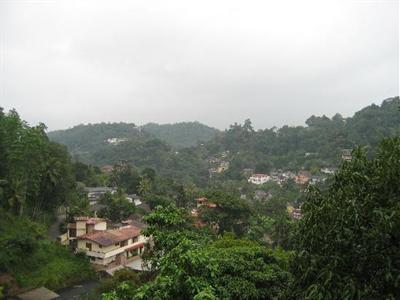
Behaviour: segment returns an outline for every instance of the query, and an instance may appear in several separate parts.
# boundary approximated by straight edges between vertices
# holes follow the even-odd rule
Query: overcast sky
[[[196,120],[221,129],[250,117],[256,128],[302,124],[311,114],[332,116],[336,111],[348,116],[365,106],[399,94],[399,1],[339,1],[297,1],[171,0],[115,0],[111,1],[57,0],[0,0],[0,105],[6,109],[16,108],[20,115],[32,125],[41,122],[47,124],[50,130],[67,128],[80,123],[92,123],[104,121],[121,121],[142,124],[148,122],[165,123]]]

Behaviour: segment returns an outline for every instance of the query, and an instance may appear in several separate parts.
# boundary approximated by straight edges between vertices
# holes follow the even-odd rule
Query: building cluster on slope
[[[298,220],[302,218],[303,217],[301,207],[298,207],[296,208],[290,205],[288,207],[287,205],[287,210],[291,218]]]
[[[214,209],[218,206],[216,204],[210,201],[206,198],[205,197],[201,197],[194,200],[196,200],[196,208],[193,208],[191,212],[191,216],[194,218],[195,226],[198,227],[202,227],[206,226],[206,222],[205,224],[201,219],[202,208],[213,209]]]
[[[218,166],[214,167],[209,169],[209,174],[211,178],[213,174],[219,174],[224,172],[228,170],[229,168],[230,163],[227,161],[221,161]]]
[[[273,182],[281,186],[289,180],[293,180],[297,185],[316,184],[325,181],[327,177],[324,174],[332,174],[336,171],[330,168],[325,168],[324,171],[320,170],[323,174],[317,175],[312,175],[310,172],[303,170],[300,171],[296,174],[290,171],[282,172],[272,172],[268,174],[261,173],[253,174],[248,178],[248,182],[253,184],[260,185],[270,182]]]
[[[230,165],[230,163],[228,157],[230,153],[229,151],[224,151],[218,156],[220,157],[212,157],[207,160],[208,162],[212,167],[208,169],[209,173],[210,178],[211,177],[215,174],[220,174],[228,170]]]
[[[109,193],[113,195],[117,192],[117,188],[105,187],[85,187],[84,190],[87,196],[89,203],[90,207],[90,211],[95,214],[96,214],[102,209],[106,207],[106,205],[99,203],[100,198],[103,196],[107,193]],[[148,207],[144,207],[145,205],[142,200],[142,199],[139,195],[135,194],[125,194],[125,197],[127,201],[133,204],[137,207],[143,207],[146,211]]]

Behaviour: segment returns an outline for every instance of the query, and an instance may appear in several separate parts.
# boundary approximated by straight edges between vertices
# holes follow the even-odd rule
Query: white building
[[[108,140],[107,138],[107,143],[111,144],[112,145],[118,145],[123,142],[125,142],[129,139],[125,138],[109,138]]]
[[[260,185],[266,183],[270,180],[270,176],[267,174],[253,174],[248,180],[249,183]]]

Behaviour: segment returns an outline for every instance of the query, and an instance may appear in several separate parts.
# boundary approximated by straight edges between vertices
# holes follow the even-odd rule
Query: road
[[[49,226],[47,234],[50,240],[57,240],[57,238],[60,234],[59,229],[60,224],[64,221],[66,217],[65,213],[61,213],[57,215],[57,218],[55,222]]]
[[[80,284],[57,291],[57,293],[61,296],[56,300],[68,300],[79,299],[95,290],[99,285],[99,282],[96,280],[92,280],[90,281],[84,282]]]

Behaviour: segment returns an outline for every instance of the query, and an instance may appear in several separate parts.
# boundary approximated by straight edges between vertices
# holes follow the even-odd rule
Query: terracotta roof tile
[[[78,239],[85,239],[90,240],[104,246],[107,246],[136,237],[140,235],[140,229],[134,226],[125,227],[120,229],[115,230],[95,231],[91,233],[83,235],[78,237]]]

